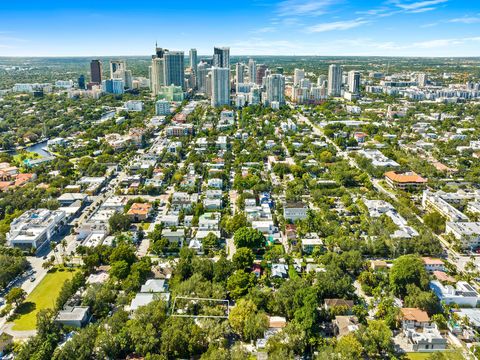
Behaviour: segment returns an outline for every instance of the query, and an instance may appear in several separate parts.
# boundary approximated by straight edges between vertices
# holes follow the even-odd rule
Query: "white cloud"
[[[428,49],[437,48],[444,48],[456,46],[471,42],[480,42],[480,37],[469,37],[467,38],[456,38],[436,39],[413,43],[412,46],[418,48]]]
[[[433,7],[424,7],[426,8],[422,8],[409,11],[411,13],[421,13],[435,10],[437,8]]]
[[[448,22],[452,23],[456,23],[471,24],[478,23],[480,22],[480,18],[478,17],[462,17],[460,18],[455,18],[448,21]]]
[[[339,30],[347,30],[358,27],[365,24],[369,23],[369,21],[361,19],[357,19],[353,20],[322,23],[311,26],[306,29],[307,32],[314,33],[330,31]]]
[[[426,1],[410,2],[406,2],[408,3],[397,1],[395,1],[394,4],[404,10],[412,11],[424,8],[429,8],[433,6],[431,5],[436,5],[444,3],[448,1],[449,0],[424,0]]]
[[[276,28],[274,27],[264,27],[262,28],[256,29],[251,31],[251,33],[259,33],[257,34],[266,33],[271,33],[276,31]]]
[[[329,6],[333,4],[337,4],[341,1],[327,0],[284,0],[279,3],[277,11],[279,16],[287,16],[304,15],[316,16],[324,14]]]

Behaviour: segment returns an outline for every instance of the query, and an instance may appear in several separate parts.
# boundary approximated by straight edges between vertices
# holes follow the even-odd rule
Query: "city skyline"
[[[120,2],[105,1],[100,5],[91,1],[66,4],[60,1],[36,2],[28,0],[19,5],[12,2],[0,4],[0,11],[3,17],[0,27],[0,56],[137,56],[150,54],[155,40],[162,47],[186,51],[194,46],[200,55],[211,54],[213,47],[230,47],[232,56],[260,55],[335,56],[376,56],[467,57],[480,56],[477,49],[480,42],[480,4],[466,3],[459,0],[425,0],[421,1],[389,0],[381,2],[367,1],[360,3],[350,0],[281,0],[254,0],[247,3],[226,3],[215,1],[205,4],[188,0],[180,4],[172,2],[159,4],[152,1],[142,2],[141,6]]]

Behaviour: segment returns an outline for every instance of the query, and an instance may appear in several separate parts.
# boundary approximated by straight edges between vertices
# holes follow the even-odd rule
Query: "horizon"
[[[156,40],[160,47],[187,52],[189,48],[197,48],[200,54],[210,54],[215,45],[229,46],[237,56],[321,56],[325,51],[334,56],[425,57],[429,58],[458,57],[479,57],[478,45],[480,41],[480,4],[453,0],[389,0],[378,2],[369,0],[360,3],[350,0],[255,0],[245,3],[226,3],[216,0],[207,4],[188,0],[180,4],[171,2],[163,3],[147,0],[140,5],[108,0],[99,4],[91,0],[75,3],[66,3],[56,0],[39,3],[31,0],[20,3],[0,3],[3,18],[0,27],[0,57],[41,57],[138,56],[153,50]]]

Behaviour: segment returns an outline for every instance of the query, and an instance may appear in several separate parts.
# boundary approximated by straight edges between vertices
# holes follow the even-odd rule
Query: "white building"
[[[285,77],[280,74],[271,74],[266,77],[266,95],[265,104],[271,107],[273,102],[278,102],[280,106],[285,104]]]
[[[329,66],[328,77],[328,96],[337,97],[341,95],[342,77],[342,70],[341,66],[336,64],[333,64]]]
[[[217,107],[231,104],[230,103],[230,80],[229,82],[230,68],[224,68],[214,67],[211,71],[212,76],[211,80],[212,88],[212,93],[211,104],[213,107]]]
[[[446,222],[446,234],[452,234],[456,239],[460,241],[462,247],[471,249],[480,247],[480,222]]]
[[[287,220],[293,221],[306,219],[307,217],[308,206],[302,203],[293,203],[285,205],[284,210],[284,219]]]
[[[64,211],[58,210],[53,211],[46,209],[36,209],[34,210],[29,210],[13,221],[10,225],[10,231],[6,234],[7,241],[9,246],[19,248],[23,250],[37,250],[50,241],[52,238],[66,222],[66,216]]]
[[[438,281],[436,280],[430,282],[430,287],[436,294],[440,301],[444,301],[448,305],[452,304],[456,304],[462,307],[462,306],[474,308],[476,307],[479,300],[480,300],[480,296],[477,292],[471,285],[466,282],[462,281],[458,282],[454,288],[452,285],[444,285]]]
[[[132,111],[139,112],[143,110],[143,102],[138,100],[130,100],[124,103],[124,109],[127,111]]]

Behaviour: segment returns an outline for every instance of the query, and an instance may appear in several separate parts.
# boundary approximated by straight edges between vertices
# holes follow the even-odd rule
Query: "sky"
[[[127,1],[123,0],[64,0],[60,1],[38,0],[0,0],[0,56],[113,56],[148,55],[153,53],[155,41],[162,47],[187,52],[191,48],[197,48],[200,55],[212,54],[214,46],[229,46],[233,55],[395,56],[445,56],[449,57],[480,56],[480,0],[474,0],[282,0],[203,0],[154,0]]]

